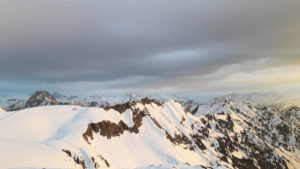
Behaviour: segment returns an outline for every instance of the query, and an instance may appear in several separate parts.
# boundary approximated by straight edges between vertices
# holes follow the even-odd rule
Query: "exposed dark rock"
[[[204,118],[200,118],[201,122],[205,125],[207,122]]]
[[[205,145],[203,144],[201,140],[202,138],[199,134],[195,134],[191,136],[193,139],[195,143],[199,149],[204,150],[206,149]]]
[[[35,94],[31,96],[27,101],[25,105],[25,107],[34,107],[44,105],[53,105],[58,103],[54,97],[50,95],[47,91],[38,91],[34,93]]]
[[[150,116],[149,116],[154,123],[158,128],[163,129],[161,125],[158,123],[156,119]]]
[[[66,153],[69,157],[72,157],[71,151],[70,151],[66,149],[61,150]]]
[[[219,127],[224,128],[222,129],[227,129],[231,131],[233,131],[233,128],[234,124],[232,120],[230,115],[227,115],[227,120],[226,118],[227,121],[221,119],[217,119],[217,121],[219,125]]]
[[[176,134],[175,135],[173,138],[167,131],[166,134],[167,139],[169,139],[173,144],[178,145],[183,144],[188,146],[190,150],[195,149],[192,147],[192,143],[191,141],[188,137],[183,134],[182,135]]]
[[[225,115],[225,112],[221,112],[219,113],[217,114],[219,115]]]
[[[72,155],[71,151],[66,149],[62,149],[62,151],[66,153],[69,157],[73,159],[75,163],[82,166],[82,169],[87,169],[87,168],[85,164],[85,162],[81,156],[81,158],[77,157],[79,156],[73,155],[73,158]]]
[[[94,107],[98,106],[98,103],[94,101],[90,102],[89,105],[90,107]]]
[[[209,136],[209,132],[208,127],[202,127],[199,131],[198,129],[198,133],[201,133],[204,137],[208,138]]]
[[[176,101],[178,102],[183,106],[186,112],[191,112],[189,113],[194,114],[198,111],[199,105],[199,103],[196,103],[196,102],[192,100],[187,100],[189,101]]]
[[[231,141],[229,137],[220,137],[216,138],[216,139],[219,145],[218,149],[221,154],[223,154],[223,155],[228,157],[230,153],[234,151],[236,149],[234,145],[234,142]]]
[[[214,120],[216,120],[215,115],[213,113],[209,113],[205,115],[206,118],[211,121]]]
[[[233,167],[235,167],[239,169],[258,169],[258,167],[254,164],[253,160],[249,159],[241,159],[237,158],[234,156],[232,156],[231,161],[232,159]]]
[[[126,110],[131,108],[131,106],[135,103],[133,102],[127,102],[123,104],[117,104],[112,106],[102,107],[106,110],[113,109],[117,111],[121,114],[126,111]]]
[[[107,120],[102,121],[98,123],[90,123],[85,133],[83,133],[83,138],[89,143],[88,139],[89,137],[92,141],[93,139],[93,132],[96,133],[101,133],[99,134],[103,136],[108,138],[106,139],[110,139],[113,137],[119,136],[123,134],[125,132],[123,131],[128,131],[131,133],[139,133],[139,128],[142,124],[142,119],[145,115],[145,113],[136,109],[134,110],[132,110],[133,115],[133,119],[134,124],[132,127],[128,127],[128,126],[125,122],[121,121],[117,124]]]
[[[223,156],[219,159],[221,160],[227,163],[228,163],[228,161],[226,156]]]
[[[163,105],[159,102],[153,99],[149,99],[147,96],[146,98],[144,98],[140,100],[141,104],[146,105],[144,104],[149,104],[153,103],[159,106],[161,106]]]
[[[140,132],[139,131],[139,128],[142,124],[142,119],[145,115],[146,114],[142,111],[137,110],[139,109],[134,109],[134,110],[132,109],[133,116],[133,120],[134,124],[133,127],[129,128],[130,131],[136,133]]]
[[[122,121],[118,122],[120,123],[118,124],[108,121],[104,120],[106,121],[104,121],[97,123],[91,123],[89,124],[87,129],[85,133],[83,133],[83,137],[88,143],[88,138],[89,136],[92,140],[93,138],[93,132],[98,133],[100,132],[100,135],[107,137],[109,139],[112,137],[119,136],[124,133],[124,130],[128,129],[128,126]]]
[[[181,126],[183,123],[185,120],[186,120],[183,116],[182,119],[180,122]]]
[[[93,165],[95,169],[97,169],[101,166],[95,161],[94,157],[91,157],[91,159],[94,165]]]
[[[144,98],[137,102],[137,101],[128,102],[121,104],[117,104],[112,106],[108,106],[102,107],[106,110],[113,109],[117,111],[121,114],[126,111],[126,110],[131,108],[131,107],[135,105],[139,102],[144,105],[146,104],[150,104],[153,103],[159,106],[162,106],[162,104],[157,101],[153,99],[150,99],[146,97],[147,98]]]
[[[199,106],[198,104],[195,109],[191,110],[191,112],[194,116],[195,113],[197,113]]]
[[[100,156],[99,155],[100,159],[104,161],[107,167],[110,167],[110,165],[106,159],[101,155]]]

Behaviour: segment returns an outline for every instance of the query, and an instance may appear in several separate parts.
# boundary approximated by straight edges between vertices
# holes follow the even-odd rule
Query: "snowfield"
[[[126,133],[120,137],[116,137],[111,139],[107,139],[99,135],[91,147],[82,137],[82,133],[84,133],[89,123],[107,120],[117,123],[122,120],[127,124],[132,124],[131,111],[128,110],[122,114],[114,110],[105,111],[103,108],[85,108],[77,106],[42,106],[8,113],[0,115],[0,150],[1,168],[18,168],[22,167],[55,168],[81,168],[81,166],[75,163],[72,158],[68,157],[61,149],[67,149],[79,154],[85,161],[88,168],[93,168],[92,161],[89,156],[93,155],[96,159],[100,154],[108,160],[111,165],[110,168],[135,168],[155,164],[167,164],[170,162],[184,161],[194,165],[202,163],[196,152],[185,151],[183,148],[172,146],[169,141],[165,137],[163,132],[153,124],[150,118],[145,118],[139,134],[134,134]],[[99,163],[102,168],[106,166],[101,160]],[[169,109],[172,104],[170,102]]]
[[[96,107],[84,107],[69,105],[54,105],[29,108],[17,111],[5,112],[0,112],[0,168],[86,168],[90,169],[99,168],[138,168],[143,169],[160,168],[205,168],[209,167],[218,169],[225,168],[241,168],[247,164],[261,169],[263,165],[259,159],[261,154],[267,157],[265,164],[292,168],[300,168],[300,158],[299,144],[295,139],[294,134],[298,129],[293,130],[289,136],[294,139],[287,140],[283,137],[278,147],[274,146],[277,142],[273,144],[265,143],[254,128],[254,124],[259,126],[259,117],[263,115],[260,111],[247,105],[235,103],[220,103],[210,106],[206,105],[199,108],[195,115],[186,112],[180,104],[174,101],[169,101],[161,104],[151,100],[143,100],[136,102],[130,102],[126,104],[102,108]],[[279,125],[281,120],[272,116],[272,125]],[[249,119],[255,119],[252,127],[248,124]],[[258,158],[252,157],[253,152],[257,154]],[[259,146],[253,148],[254,143]],[[270,138],[265,135],[265,139]],[[251,148],[256,150],[252,152]]]

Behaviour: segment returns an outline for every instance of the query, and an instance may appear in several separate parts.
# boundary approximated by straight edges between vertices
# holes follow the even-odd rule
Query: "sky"
[[[94,94],[109,93],[114,94],[130,92],[181,93],[209,95],[236,92],[269,91],[277,91],[289,94],[300,94],[300,1],[264,0],[241,1],[237,0],[220,1],[208,0],[153,0],[149,1],[141,0],[93,0],[89,1],[69,0],[0,0],[0,93],[4,94],[27,93],[37,90],[45,90],[77,94]]]

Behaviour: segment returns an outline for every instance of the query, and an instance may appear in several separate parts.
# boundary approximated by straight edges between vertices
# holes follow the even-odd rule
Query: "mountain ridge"
[[[197,97],[190,97],[179,95],[156,95],[136,93],[129,93],[124,95],[116,96],[110,96],[94,95],[86,97],[81,97],[73,95],[66,95],[59,93],[55,92],[51,94],[45,90],[41,92],[46,92],[58,102],[53,104],[63,104],[78,105],[86,107],[102,107],[117,104],[121,104],[130,101],[137,101],[141,99],[146,97],[157,100],[160,102],[171,100],[175,100],[181,103],[185,107],[187,111],[192,112],[196,112],[197,106],[205,104],[212,104],[226,101],[245,102],[253,104],[255,106],[274,106],[282,110],[286,110],[292,107],[298,107],[300,103],[300,99],[298,98],[272,93],[233,93],[226,95],[215,97],[208,101],[203,103],[198,101]],[[42,91],[37,91],[30,96],[12,96],[0,97],[0,106],[7,111],[12,111],[21,109],[26,108],[26,103],[28,99],[38,92]]]
[[[44,167],[57,167],[68,166],[72,168],[106,168],[142,168],[152,164],[154,168],[173,165],[177,166],[202,168],[299,168],[299,128],[290,125],[283,121],[277,114],[278,109],[270,107],[259,109],[248,103],[223,102],[201,106],[194,115],[188,112],[177,101],[169,101],[162,103],[149,99],[144,100],[129,102],[104,108],[92,107],[82,107],[71,105],[54,105],[30,108],[14,112],[14,116],[5,115],[1,117],[0,129],[2,133],[13,124],[19,126],[33,119],[42,126],[46,124],[45,131],[38,131],[34,126],[30,129],[14,130],[15,134],[1,134],[13,143],[16,138],[21,146],[30,142],[37,147],[47,145],[52,146],[50,155],[56,155],[56,163],[61,162],[61,165],[54,165],[47,162],[37,164],[31,159],[24,163]],[[42,154],[50,150],[39,147],[36,151]],[[17,120],[20,115],[23,121]],[[1,158],[9,160],[9,156]],[[18,139],[25,140],[25,144]],[[30,134],[24,137],[24,133]],[[129,162],[122,164],[124,160]],[[273,134],[278,137],[274,139]]]

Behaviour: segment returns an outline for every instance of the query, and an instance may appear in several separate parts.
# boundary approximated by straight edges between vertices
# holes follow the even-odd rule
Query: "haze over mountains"
[[[119,104],[124,103],[128,101],[136,101],[143,98],[148,97],[159,101],[176,100],[180,102],[188,107],[194,105],[211,103],[225,101],[232,101],[245,102],[253,104],[257,106],[262,105],[272,105],[278,108],[282,108],[300,104],[300,97],[288,96],[283,94],[269,93],[258,93],[260,92],[252,93],[234,93],[217,97],[210,99],[204,99],[200,95],[199,97],[195,96],[179,95],[158,94],[138,93],[133,93],[133,92],[122,95],[106,96],[108,95],[93,95],[86,97],[71,95],[66,95],[59,93],[55,92],[51,94],[46,91],[38,91],[30,95],[14,95],[0,96],[0,107],[9,111],[21,109],[26,107],[30,107],[42,105],[55,104],[70,104],[74,105],[99,107],[108,105]],[[35,100],[30,100],[30,98],[33,99]]]

